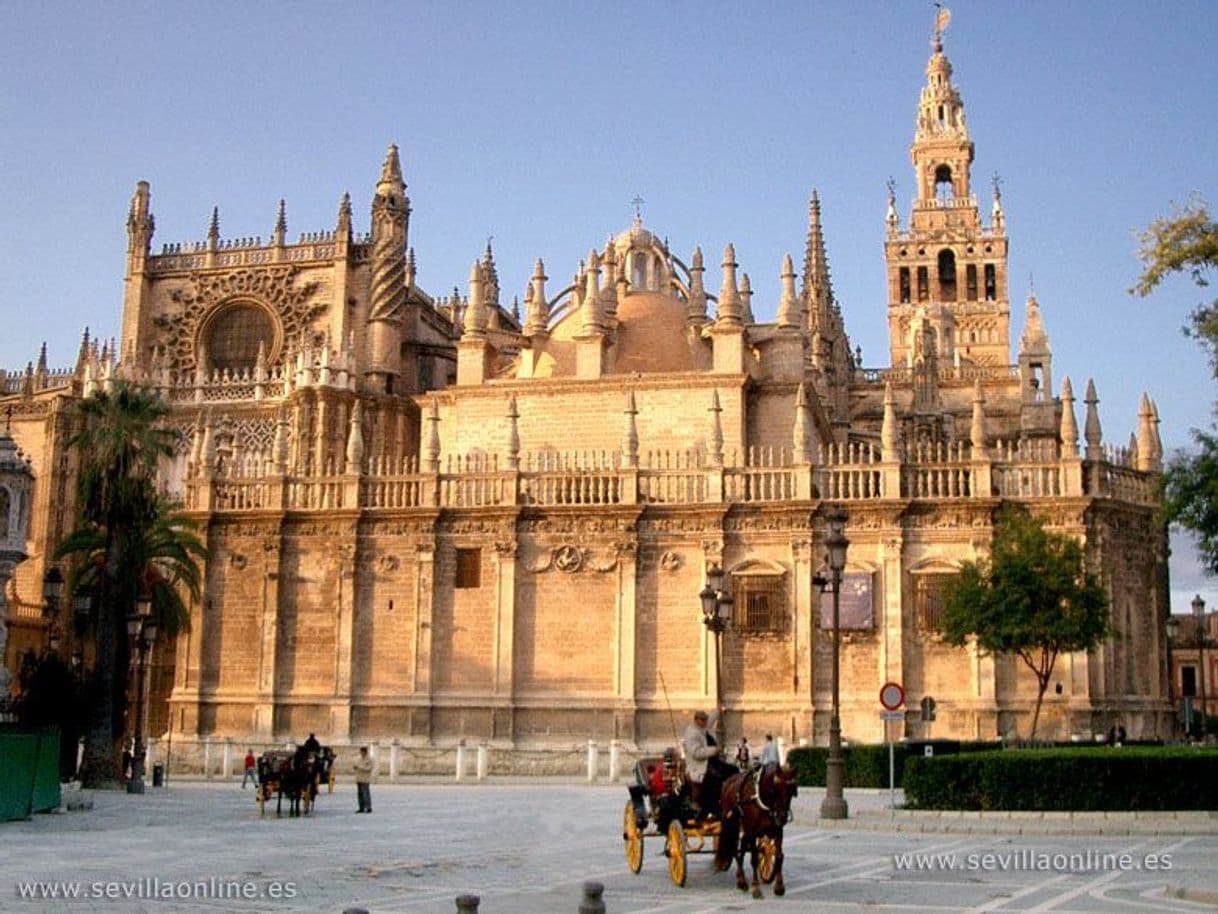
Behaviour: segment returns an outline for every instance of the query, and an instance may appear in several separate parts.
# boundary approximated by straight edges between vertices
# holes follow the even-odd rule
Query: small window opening
[[[996,300],[996,272],[993,264],[986,264],[984,268],[985,296],[985,300],[990,301]]]
[[[943,249],[938,256],[938,272],[940,301],[955,301],[957,289],[956,282],[956,268],[954,254],[950,249]]]
[[[901,303],[909,303],[911,299],[911,290],[910,273],[908,267],[901,267],[899,271],[899,299]]]
[[[929,278],[928,269],[925,265],[917,267],[917,287],[918,301],[927,301],[929,298]]]
[[[978,293],[978,282],[977,269],[975,264],[969,264],[966,268],[966,299],[969,301],[976,301]]]
[[[939,165],[935,172],[935,185],[934,189],[936,199],[940,201],[949,201],[955,197],[951,168],[946,165]]]
[[[477,588],[481,586],[481,550],[477,548],[466,549],[458,548],[456,552],[456,566],[455,587],[459,589]]]

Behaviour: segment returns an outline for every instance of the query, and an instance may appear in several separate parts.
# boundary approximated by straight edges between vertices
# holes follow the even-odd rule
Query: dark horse
[[[315,788],[316,759],[313,752],[305,751],[302,747],[293,754],[283,759],[279,768],[279,786],[276,809],[276,814],[280,816],[282,803],[285,795],[289,802],[289,814],[292,818],[301,815],[303,802],[303,812],[307,815],[311,809]]]
[[[721,795],[722,824],[715,856],[715,869],[722,871],[729,869],[733,856],[736,861],[736,886],[742,891],[749,887],[744,875],[743,860],[745,852],[750,852],[753,875],[751,886],[754,899],[762,897],[758,873],[759,841],[772,841],[774,853],[773,884],[776,897],[786,894],[782,871],[783,853],[782,846],[784,826],[791,817],[791,801],[797,794],[797,786],[793,769],[772,763],[733,776],[724,784]]]

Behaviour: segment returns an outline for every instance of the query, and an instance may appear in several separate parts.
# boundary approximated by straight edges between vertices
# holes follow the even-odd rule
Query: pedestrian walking
[[[254,787],[258,787],[257,766],[257,762],[254,754],[252,748],[248,748],[244,760],[243,775],[241,788],[245,789],[247,780],[253,783]]]
[[[760,759],[760,763],[763,767],[768,764],[780,764],[778,748],[773,738],[772,734],[766,734],[765,741]]]
[[[362,746],[359,751],[359,755],[353,765],[357,792],[358,807],[357,813],[372,813],[370,793],[370,787],[373,771],[373,762],[369,755],[367,746]]]
[[[737,747],[735,757],[737,765],[741,770],[747,770],[750,764],[750,747],[748,746],[747,737],[742,736],[740,742]]]

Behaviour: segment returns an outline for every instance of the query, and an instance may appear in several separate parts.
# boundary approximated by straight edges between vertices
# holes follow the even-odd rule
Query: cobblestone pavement
[[[1120,912],[1206,910],[1218,905],[1218,829],[1209,818],[1142,817],[1134,828],[1097,817],[1090,820],[890,817],[887,794],[847,793],[853,818],[843,826],[817,821],[818,791],[801,792],[786,842],[787,897],[756,901],[735,890],[731,875],[711,873],[709,855],[691,856],[687,887],[670,883],[660,839],[647,839],[642,873],[633,876],[625,865],[620,831],[626,791],[620,786],[533,781],[512,783],[373,785],[375,813],[355,816],[354,787],[340,784],[334,795],[321,795],[315,815],[300,819],[260,817],[251,795],[234,784],[183,782],[139,796],[96,793],[94,810],[37,816],[31,821],[0,825],[6,851],[0,858],[0,910],[26,914],[45,911],[150,912],[336,912],[359,906],[375,914],[452,914],[457,894],[479,894],[479,914],[577,914],[583,880],[601,881],[608,914],[710,914],[733,911]],[[84,896],[75,899],[23,898],[24,893],[74,888]]]

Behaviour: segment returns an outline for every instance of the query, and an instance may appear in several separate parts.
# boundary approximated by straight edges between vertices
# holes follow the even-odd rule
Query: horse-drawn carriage
[[[789,818],[790,801],[796,790],[790,771],[773,765],[727,776],[719,797],[703,797],[703,806],[695,805],[683,760],[671,751],[660,757],[642,757],[635,766],[635,783],[628,787],[630,797],[623,812],[623,836],[627,863],[633,874],[642,871],[645,838],[661,838],[671,881],[680,888],[686,884],[688,854],[715,853],[715,870],[727,870],[735,857],[737,864],[737,887],[747,888],[743,875],[743,854],[752,851],[754,896],[760,894],[758,879],[768,885],[777,879],[775,894],[784,894],[781,876],[782,827]]]
[[[295,750],[273,750],[264,752],[258,760],[258,790],[256,796],[262,814],[265,814],[266,802],[276,797],[276,814],[281,815],[283,798],[288,798],[290,817],[310,813],[322,784],[326,784],[329,792],[333,792],[335,776],[334,751],[328,747],[320,747],[315,751],[302,747]]]

